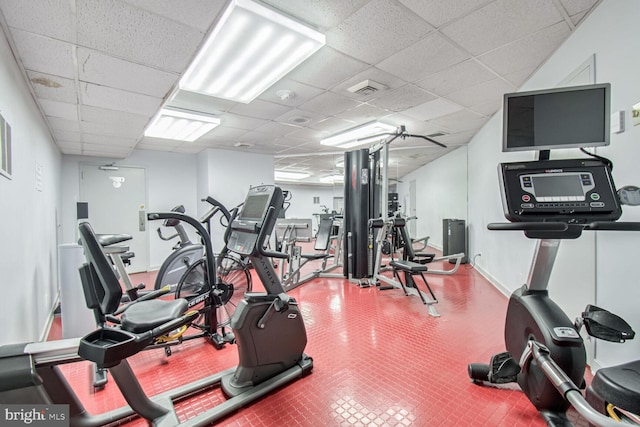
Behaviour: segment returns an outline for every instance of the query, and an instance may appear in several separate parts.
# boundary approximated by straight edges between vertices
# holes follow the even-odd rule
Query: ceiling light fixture
[[[170,108],[162,108],[145,131],[144,135],[150,137],[177,140],[192,142],[196,140],[220,124],[220,119],[215,117],[187,111]]]
[[[275,180],[282,181],[293,181],[308,178],[312,174],[305,172],[286,171],[280,170],[274,170],[274,176]]]
[[[346,149],[361,145],[375,142],[386,138],[388,133],[395,131],[396,127],[392,125],[376,121],[373,121],[347,130],[346,130],[327,138],[321,139],[320,143],[324,145],[334,146],[340,148]]]
[[[325,44],[325,35],[267,7],[250,0],[232,0],[221,16],[199,52],[179,83],[180,89],[192,91],[244,103],[249,103],[277,81],[313,54]]]
[[[335,174],[337,175],[332,175],[324,176],[320,178],[320,182],[325,183],[331,183],[331,184],[344,182],[344,175],[339,175]]]

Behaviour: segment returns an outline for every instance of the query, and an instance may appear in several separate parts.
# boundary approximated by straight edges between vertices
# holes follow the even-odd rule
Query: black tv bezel
[[[502,141],[502,152],[541,151],[561,149],[578,148],[606,146],[610,145],[610,139],[611,133],[610,129],[611,109],[610,103],[611,93],[611,85],[608,83],[595,84],[554,88],[521,92],[506,93],[503,97],[503,117],[502,126],[503,130]],[[605,129],[603,141],[596,141],[585,143],[559,144],[519,147],[507,147],[508,100],[528,96],[542,95],[563,92],[573,92],[591,90],[599,90],[604,89],[605,100],[604,101],[604,125]]]

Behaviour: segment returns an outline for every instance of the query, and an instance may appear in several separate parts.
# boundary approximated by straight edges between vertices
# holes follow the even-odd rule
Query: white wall
[[[262,184],[274,184],[274,162],[273,155],[258,154],[225,150],[207,149],[197,155],[198,172],[197,177],[198,200],[210,196],[217,200],[229,208],[233,207],[243,202],[250,187]],[[214,220],[212,231],[214,250],[218,251],[222,248],[224,229]],[[199,203],[198,215],[205,213],[208,209],[207,204]]]
[[[409,186],[411,181],[415,179],[416,183],[416,235],[411,237],[418,238],[429,236],[429,245],[442,249],[443,241],[442,220],[446,218],[467,219],[467,147],[461,147],[421,168],[403,177],[398,185],[398,191],[400,204],[406,204],[409,199]]]
[[[636,36],[640,5],[636,0],[603,1],[592,14],[524,86],[523,90],[557,86],[560,81],[594,53],[596,58],[596,81],[612,83],[611,111],[626,110],[627,131],[619,135],[612,135],[610,146],[598,150],[599,154],[609,157],[615,163],[614,176],[617,186],[640,183],[640,171],[638,167],[640,128],[632,126],[630,115],[631,106],[640,101],[640,87],[637,83],[637,71],[640,66],[640,59],[630,43]],[[534,158],[514,153],[504,154],[500,152],[501,131],[501,119],[498,113],[476,136],[469,145],[469,190],[470,254],[483,253],[478,259],[478,267],[506,290],[511,291],[525,282],[535,242],[528,241],[516,233],[486,231],[487,222],[504,221],[498,192],[496,166],[499,161],[515,161]],[[640,293],[634,269],[640,244],[640,233],[599,232],[595,238],[594,253],[585,254],[582,248],[589,245],[589,236],[573,242],[562,242],[560,262],[564,264],[551,278],[550,289],[552,297],[562,291],[567,306],[583,306],[582,302],[593,302],[593,296],[583,294],[580,284],[584,280],[596,280],[596,303],[621,315],[636,329],[640,328],[640,313],[637,309]],[[623,361],[635,359],[640,352],[640,341],[631,341],[623,345],[614,345],[602,342],[597,342],[594,366],[606,366]],[[624,220],[640,220],[640,209],[627,208],[623,216]],[[569,317],[579,315],[575,310],[571,310]]]
[[[62,243],[71,243],[77,241],[76,234],[76,204],[79,200],[79,165],[83,163],[100,165],[115,162],[116,165],[141,167],[145,169],[147,181],[147,212],[168,211],[175,206],[181,204],[185,205],[185,213],[194,216],[198,216],[199,202],[196,190],[196,173],[197,167],[196,156],[192,154],[183,154],[152,151],[134,150],[127,159],[119,160],[106,158],[75,156],[66,155],[62,156],[62,178],[61,182],[62,204]],[[167,242],[160,239],[156,234],[156,230],[160,225],[160,221],[148,222],[150,269],[157,269],[169,254],[176,241]],[[118,207],[114,205],[113,214],[118,215]]]
[[[12,128],[13,174],[11,180],[0,175],[0,197],[2,204],[0,211],[0,233],[2,240],[0,247],[0,292],[5,303],[0,311],[0,322],[3,326],[3,331],[0,335],[0,344],[44,339],[54,306],[58,296],[57,233],[60,216],[60,154],[53,142],[49,131],[32,97],[7,43],[4,33],[0,30],[0,113]],[[36,190],[36,164],[42,168],[42,191]]]
[[[279,184],[285,190],[289,190],[291,194],[290,206],[286,213],[286,218],[308,218],[312,219],[313,231],[313,235],[317,231],[318,225],[318,218],[314,214],[322,213],[322,205],[326,206],[330,211],[333,210],[333,196],[342,197],[344,191],[342,186],[336,190],[330,186],[309,186],[290,184]],[[314,197],[319,197],[319,203],[313,204]]]

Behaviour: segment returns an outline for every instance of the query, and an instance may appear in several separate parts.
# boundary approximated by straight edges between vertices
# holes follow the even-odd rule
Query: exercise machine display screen
[[[552,220],[557,221],[586,222],[617,219],[620,215],[621,211],[609,167],[598,160],[563,159],[528,162],[504,163],[500,165],[501,186],[505,216],[511,221],[543,221]]]
[[[268,207],[269,194],[259,194],[257,195],[251,195],[251,197],[247,197],[242,209],[239,219],[245,219],[243,220],[251,219],[258,220],[264,217],[265,211]]]
[[[275,225],[277,214],[282,207],[283,199],[282,191],[279,187],[272,185],[263,185],[250,188],[249,192],[244,202],[242,211],[238,218],[231,223],[231,232],[226,246],[232,251],[242,255],[251,256],[259,252],[258,245],[265,243],[263,242],[258,242],[259,234],[266,236],[271,234]],[[267,215],[270,211],[274,212],[271,216]]]

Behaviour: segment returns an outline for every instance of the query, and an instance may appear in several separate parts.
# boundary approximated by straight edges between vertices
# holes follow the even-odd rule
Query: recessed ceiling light
[[[204,135],[220,124],[220,119],[216,117],[188,111],[171,108],[162,108],[144,132],[145,136],[150,137],[177,140],[192,142]]]
[[[378,141],[386,138],[388,133],[396,130],[396,127],[392,125],[376,121],[374,121],[349,129],[334,135],[327,138],[321,139],[320,143],[324,145],[334,146],[340,148],[346,149],[361,145]]]
[[[298,180],[306,178],[312,175],[307,172],[286,171],[284,170],[274,170],[274,176],[275,180],[285,181],[290,180]]]
[[[193,62],[179,83],[179,88],[244,103],[250,102],[313,54],[325,44],[325,36],[319,32],[288,17],[268,7],[250,0],[232,0],[224,11]]]

